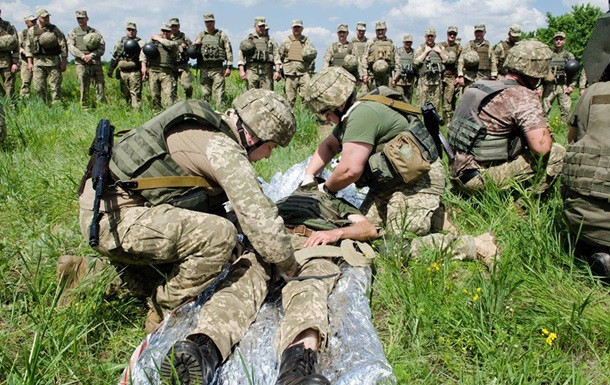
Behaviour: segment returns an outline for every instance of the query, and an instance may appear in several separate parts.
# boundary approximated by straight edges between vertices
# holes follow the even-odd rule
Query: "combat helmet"
[[[125,53],[133,57],[139,55],[140,51],[140,46],[138,42],[134,39],[129,39],[124,42],[123,48],[125,52]]]
[[[57,36],[52,32],[48,32],[48,31],[42,33],[39,38],[39,43],[42,48],[48,50],[55,48],[59,45],[59,42]]]
[[[147,42],[142,48],[142,50],[148,59],[152,59],[156,58],[160,56],[160,53],[158,48],[157,45],[151,42]]]
[[[571,60],[567,60],[564,66],[564,70],[567,75],[569,76],[573,76],[577,74],[580,68],[580,66],[579,62],[573,59],[569,59]]]
[[[254,42],[253,40],[250,36],[241,41],[239,48],[243,53],[245,55],[251,55],[255,53],[256,47]]]
[[[540,79],[545,78],[549,72],[549,68],[551,60],[552,52],[547,45],[535,39],[529,39],[517,43],[508,53],[504,65],[505,69],[510,72]]]
[[[314,61],[317,56],[317,51],[312,45],[308,45],[303,48],[302,53],[303,60],[306,62],[310,62]]]
[[[339,107],[351,97],[355,91],[356,78],[344,69],[340,67],[330,67],[321,71],[312,78],[304,94],[304,99],[309,109],[318,114],[322,113],[323,111]]]
[[[464,56],[463,60],[465,69],[468,70],[472,71],[473,70],[477,70],[479,65],[479,56],[477,52],[475,51],[469,51],[465,53],[464,52]]]
[[[12,51],[17,49],[18,43],[17,39],[14,35],[10,35],[9,34],[1,36],[0,37],[0,50],[5,51]]]
[[[243,122],[260,140],[264,142],[271,141],[285,148],[290,142],[296,130],[296,121],[289,102],[282,96],[272,91],[263,89],[251,89],[241,94],[233,100],[232,106]]]
[[[93,33],[89,33],[84,36],[83,41],[86,47],[89,51],[94,51],[98,49],[100,47],[101,43],[102,37],[99,33],[95,32],[91,32]]]
[[[378,59],[373,63],[372,68],[374,74],[376,78],[381,78],[386,75],[389,69],[389,65],[388,65],[387,61],[386,61],[382,59]]]
[[[353,74],[358,70],[358,61],[355,55],[351,54],[347,54],[344,58],[343,60],[342,67],[348,71],[349,72]]]

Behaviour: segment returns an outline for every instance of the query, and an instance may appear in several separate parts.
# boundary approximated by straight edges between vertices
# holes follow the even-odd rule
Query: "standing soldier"
[[[144,43],[137,35],[137,27],[135,23],[131,22],[127,22],[126,27],[126,36],[122,37],[115,45],[113,55],[108,69],[107,76],[112,78],[116,68],[118,67],[117,77],[120,78],[121,91],[129,104],[135,109],[141,108],[142,88],[142,76],[140,58],[140,50]]]
[[[179,46],[178,58],[175,64],[175,70],[174,75],[176,83],[179,81],[184,91],[186,100],[192,98],[193,90],[192,81],[192,77],[189,64],[189,57],[187,54],[187,47],[192,45],[192,41],[187,37],[185,33],[180,31],[180,22],[178,18],[173,18],[168,21],[171,27],[171,40],[178,42]],[[174,95],[173,99],[177,101],[177,95]],[[177,85],[175,89],[177,90]]]
[[[33,73],[33,85],[37,95],[47,100],[46,83],[48,81],[51,94],[51,99],[52,103],[60,103],[62,94],[61,92],[62,74],[66,69],[68,52],[65,35],[54,25],[50,23],[50,15],[46,9],[40,9],[37,13],[38,24],[28,30],[28,40],[26,46],[26,55],[28,59],[28,68],[32,69]]]
[[[448,124],[452,119],[460,89],[456,84],[457,78],[457,66],[458,60],[462,52],[462,47],[457,41],[458,28],[455,26],[450,26],[447,30],[447,41],[439,43],[444,49],[448,59],[445,62],[445,70],[443,74],[443,105],[444,121]]]
[[[403,45],[402,49],[399,49],[400,65],[400,72],[396,73],[391,86],[396,86],[400,88],[408,102],[411,103],[413,93],[413,89],[416,78],[416,74],[414,62],[414,51],[412,48],[413,39],[412,35],[403,35]]]
[[[222,31],[215,28],[215,19],[213,13],[203,14],[206,29],[198,34],[194,44],[200,46],[201,54],[198,64],[200,71],[200,78],[202,99],[210,101],[213,93],[216,104],[220,105],[225,89],[225,77],[230,76],[233,59],[232,47],[227,35]]]
[[[588,80],[585,69],[583,68],[580,75],[578,83],[579,92],[579,96],[582,96],[585,92],[587,88],[588,84]]]
[[[475,26],[474,31],[475,39],[468,42],[459,58],[457,71],[458,73],[458,84],[464,87],[468,86],[474,82],[483,79],[496,79],[498,73],[496,59],[490,42],[484,39],[486,32],[486,27],[483,23]]]
[[[312,42],[304,35],[302,35],[303,27],[303,22],[299,19],[292,20],[292,34],[285,39],[280,46],[280,56],[282,60],[283,73],[285,78],[285,88],[286,96],[291,106],[294,108],[296,102],[297,94],[303,95],[310,79],[310,73],[314,64],[317,52]]]
[[[441,45],[435,44],[436,34],[436,29],[430,28],[425,31],[425,44],[420,45],[416,50],[414,54],[414,65],[419,68],[417,94],[419,106],[424,106],[428,101],[432,101],[437,108],[440,107],[442,84],[442,76],[444,67],[443,63],[448,59]]]
[[[504,78],[506,71],[504,68],[504,62],[509,51],[516,43],[520,41],[522,30],[521,32],[521,27],[517,24],[513,24],[509,29],[508,35],[507,39],[503,41],[496,45],[494,49],[494,53],[497,59],[497,66],[499,75],[499,78]]]
[[[32,77],[32,70],[28,67],[27,58],[25,52],[25,48],[26,46],[28,29],[35,25],[37,20],[34,15],[29,15],[24,18],[25,25],[26,23],[26,28],[20,32],[19,37],[19,42],[20,46],[19,50],[21,59],[20,67],[21,75],[21,86],[19,94],[19,97],[22,98],[29,95]]]
[[[571,77],[566,74],[565,67],[567,60],[575,60],[575,56],[570,52],[564,49],[566,37],[565,32],[557,31],[553,38],[554,49],[550,67],[550,73],[548,77],[544,79],[544,88],[542,98],[542,103],[545,115],[547,116],[552,106],[553,101],[557,98],[563,121],[567,121],[570,111],[572,102],[570,96],[576,85],[576,76]]]
[[[177,84],[174,76],[175,66],[178,56],[178,51],[179,43],[171,38],[171,26],[167,23],[163,23],[160,30],[160,34],[153,35],[148,42],[143,46],[140,58],[142,69],[142,73],[145,79],[148,77],[153,110],[159,110],[163,107],[167,108],[175,103],[175,99]]]
[[[368,39],[365,35],[366,31],[366,23],[362,22],[358,22],[356,28],[356,36],[351,41],[353,45],[353,52],[358,62],[359,67],[364,53],[365,49]],[[359,72],[359,76],[357,78],[358,83],[361,83],[359,88],[359,92],[368,92],[368,88],[366,84],[362,80],[363,73]]]
[[[385,21],[376,22],[376,37],[367,42],[363,55],[360,62],[360,71],[364,83],[367,83],[370,89],[375,89],[379,86],[383,85],[388,86],[392,77],[392,72],[397,73],[400,71],[400,60],[398,52],[391,39],[386,36],[387,29]]]
[[[338,41],[331,44],[327,49],[324,56],[322,64],[322,69],[334,66],[342,67],[344,64],[344,60],[347,55],[353,55],[353,44],[347,41],[347,37],[349,33],[349,27],[345,24],[340,24],[337,28]]]
[[[80,101],[81,105],[85,105],[88,98],[90,83],[94,83],[97,102],[101,102],[104,98],[104,78],[101,59],[105,51],[105,41],[99,32],[95,29],[88,26],[88,18],[86,10],[78,10],[76,14],[77,21],[79,26],[73,29],[69,32],[67,42],[69,51],[75,58],[77,78],[80,86]]]
[[[254,22],[254,34],[249,34],[240,44],[238,54],[238,63],[241,79],[247,80],[247,89],[251,89],[258,88],[262,89],[273,90],[274,86],[274,82],[281,79],[280,71],[281,67],[281,61],[279,53],[279,47],[273,38],[269,37],[265,17],[255,17]]]
[[[0,77],[3,83],[3,87],[0,90],[0,95],[7,95],[9,98],[13,96],[15,89],[15,82],[16,74],[19,69],[19,39],[16,28],[9,22],[4,20],[0,16]]]

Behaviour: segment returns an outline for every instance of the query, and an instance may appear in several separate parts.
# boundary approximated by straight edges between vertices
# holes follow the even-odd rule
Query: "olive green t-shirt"
[[[358,102],[352,106],[351,110],[347,112],[347,117],[333,130],[333,134],[341,144],[351,142],[359,142],[373,145],[374,148],[380,144],[386,143],[400,133],[406,130],[409,124],[406,118],[398,112],[389,107],[377,102],[368,101],[364,102]]]

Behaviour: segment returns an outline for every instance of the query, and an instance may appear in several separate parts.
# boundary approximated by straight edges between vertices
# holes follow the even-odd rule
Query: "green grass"
[[[374,321],[400,384],[610,384],[610,355],[609,290],[592,277],[588,267],[565,250],[573,242],[561,218],[561,199],[556,185],[544,200],[518,185],[513,193],[490,187],[481,194],[467,198],[448,192],[443,201],[451,209],[453,220],[463,234],[478,234],[493,230],[503,253],[496,272],[488,273],[481,264],[452,261],[444,251],[430,250],[417,261],[404,254],[402,244],[387,245],[377,261],[372,303]],[[107,82],[109,103],[94,109],[79,109],[73,66],[69,67],[64,84],[65,105],[49,107],[36,99],[5,106],[9,135],[0,155],[0,343],[0,384],[115,384],[132,351],[144,336],[143,327],[146,311],[142,303],[129,297],[106,294],[113,276],[109,270],[78,288],[78,300],[65,307],[56,305],[62,289],[55,279],[56,260],[61,254],[94,255],[79,233],[77,188],[88,157],[87,153],[98,119],[107,117],[119,129],[133,128],[153,117],[146,89],[143,111],[126,109],[115,79]],[[321,138],[315,116],[297,106],[298,131],[290,147],[277,149],[271,158],[255,165],[258,172],[265,179],[310,155]],[[550,119],[557,139],[564,144],[568,126],[554,119],[558,112],[554,106]],[[227,84],[229,100],[246,88],[233,72]],[[552,341],[542,333],[543,329],[558,336]],[[217,109],[229,107],[228,101]]]

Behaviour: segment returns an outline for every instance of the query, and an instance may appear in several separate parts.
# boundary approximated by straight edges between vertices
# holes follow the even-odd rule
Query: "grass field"
[[[518,185],[512,193],[490,187],[480,196],[465,198],[448,192],[443,199],[461,233],[477,235],[492,230],[498,238],[502,258],[491,275],[481,264],[452,261],[442,250],[431,250],[417,261],[402,252],[403,241],[390,244],[376,243],[382,251],[377,261],[372,304],[374,321],[400,384],[610,384],[610,353],[609,290],[590,274],[589,268],[566,251],[573,242],[561,218],[562,203],[557,186],[543,199]],[[95,277],[77,289],[82,295],[68,306],[57,306],[60,291],[55,278],[56,259],[62,254],[93,255],[78,228],[78,185],[88,157],[87,152],[99,118],[109,118],[118,129],[133,128],[154,116],[146,100],[142,111],[130,111],[122,100],[115,79],[108,86],[108,102],[95,109],[80,109],[74,69],[71,65],[64,80],[65,105],[49,107],[35,99],[12,104],[3,100],[9,134],[0,156],[0,384],[115,384],[132,351],[144,336],[145,307],[135,299],[104,294],[113,277],[110,271]],[[320,139],[315,116],[297,107],[298,133],[289,148],[276,150],[271,158],[255,166],[265,180],[312,153]],[[555,106],[550,119],[557,140],[565,145],[567,127],[557,118],[558,112]],[[234,72],[228,84],[228,96],[233,97],[246,88]]]

